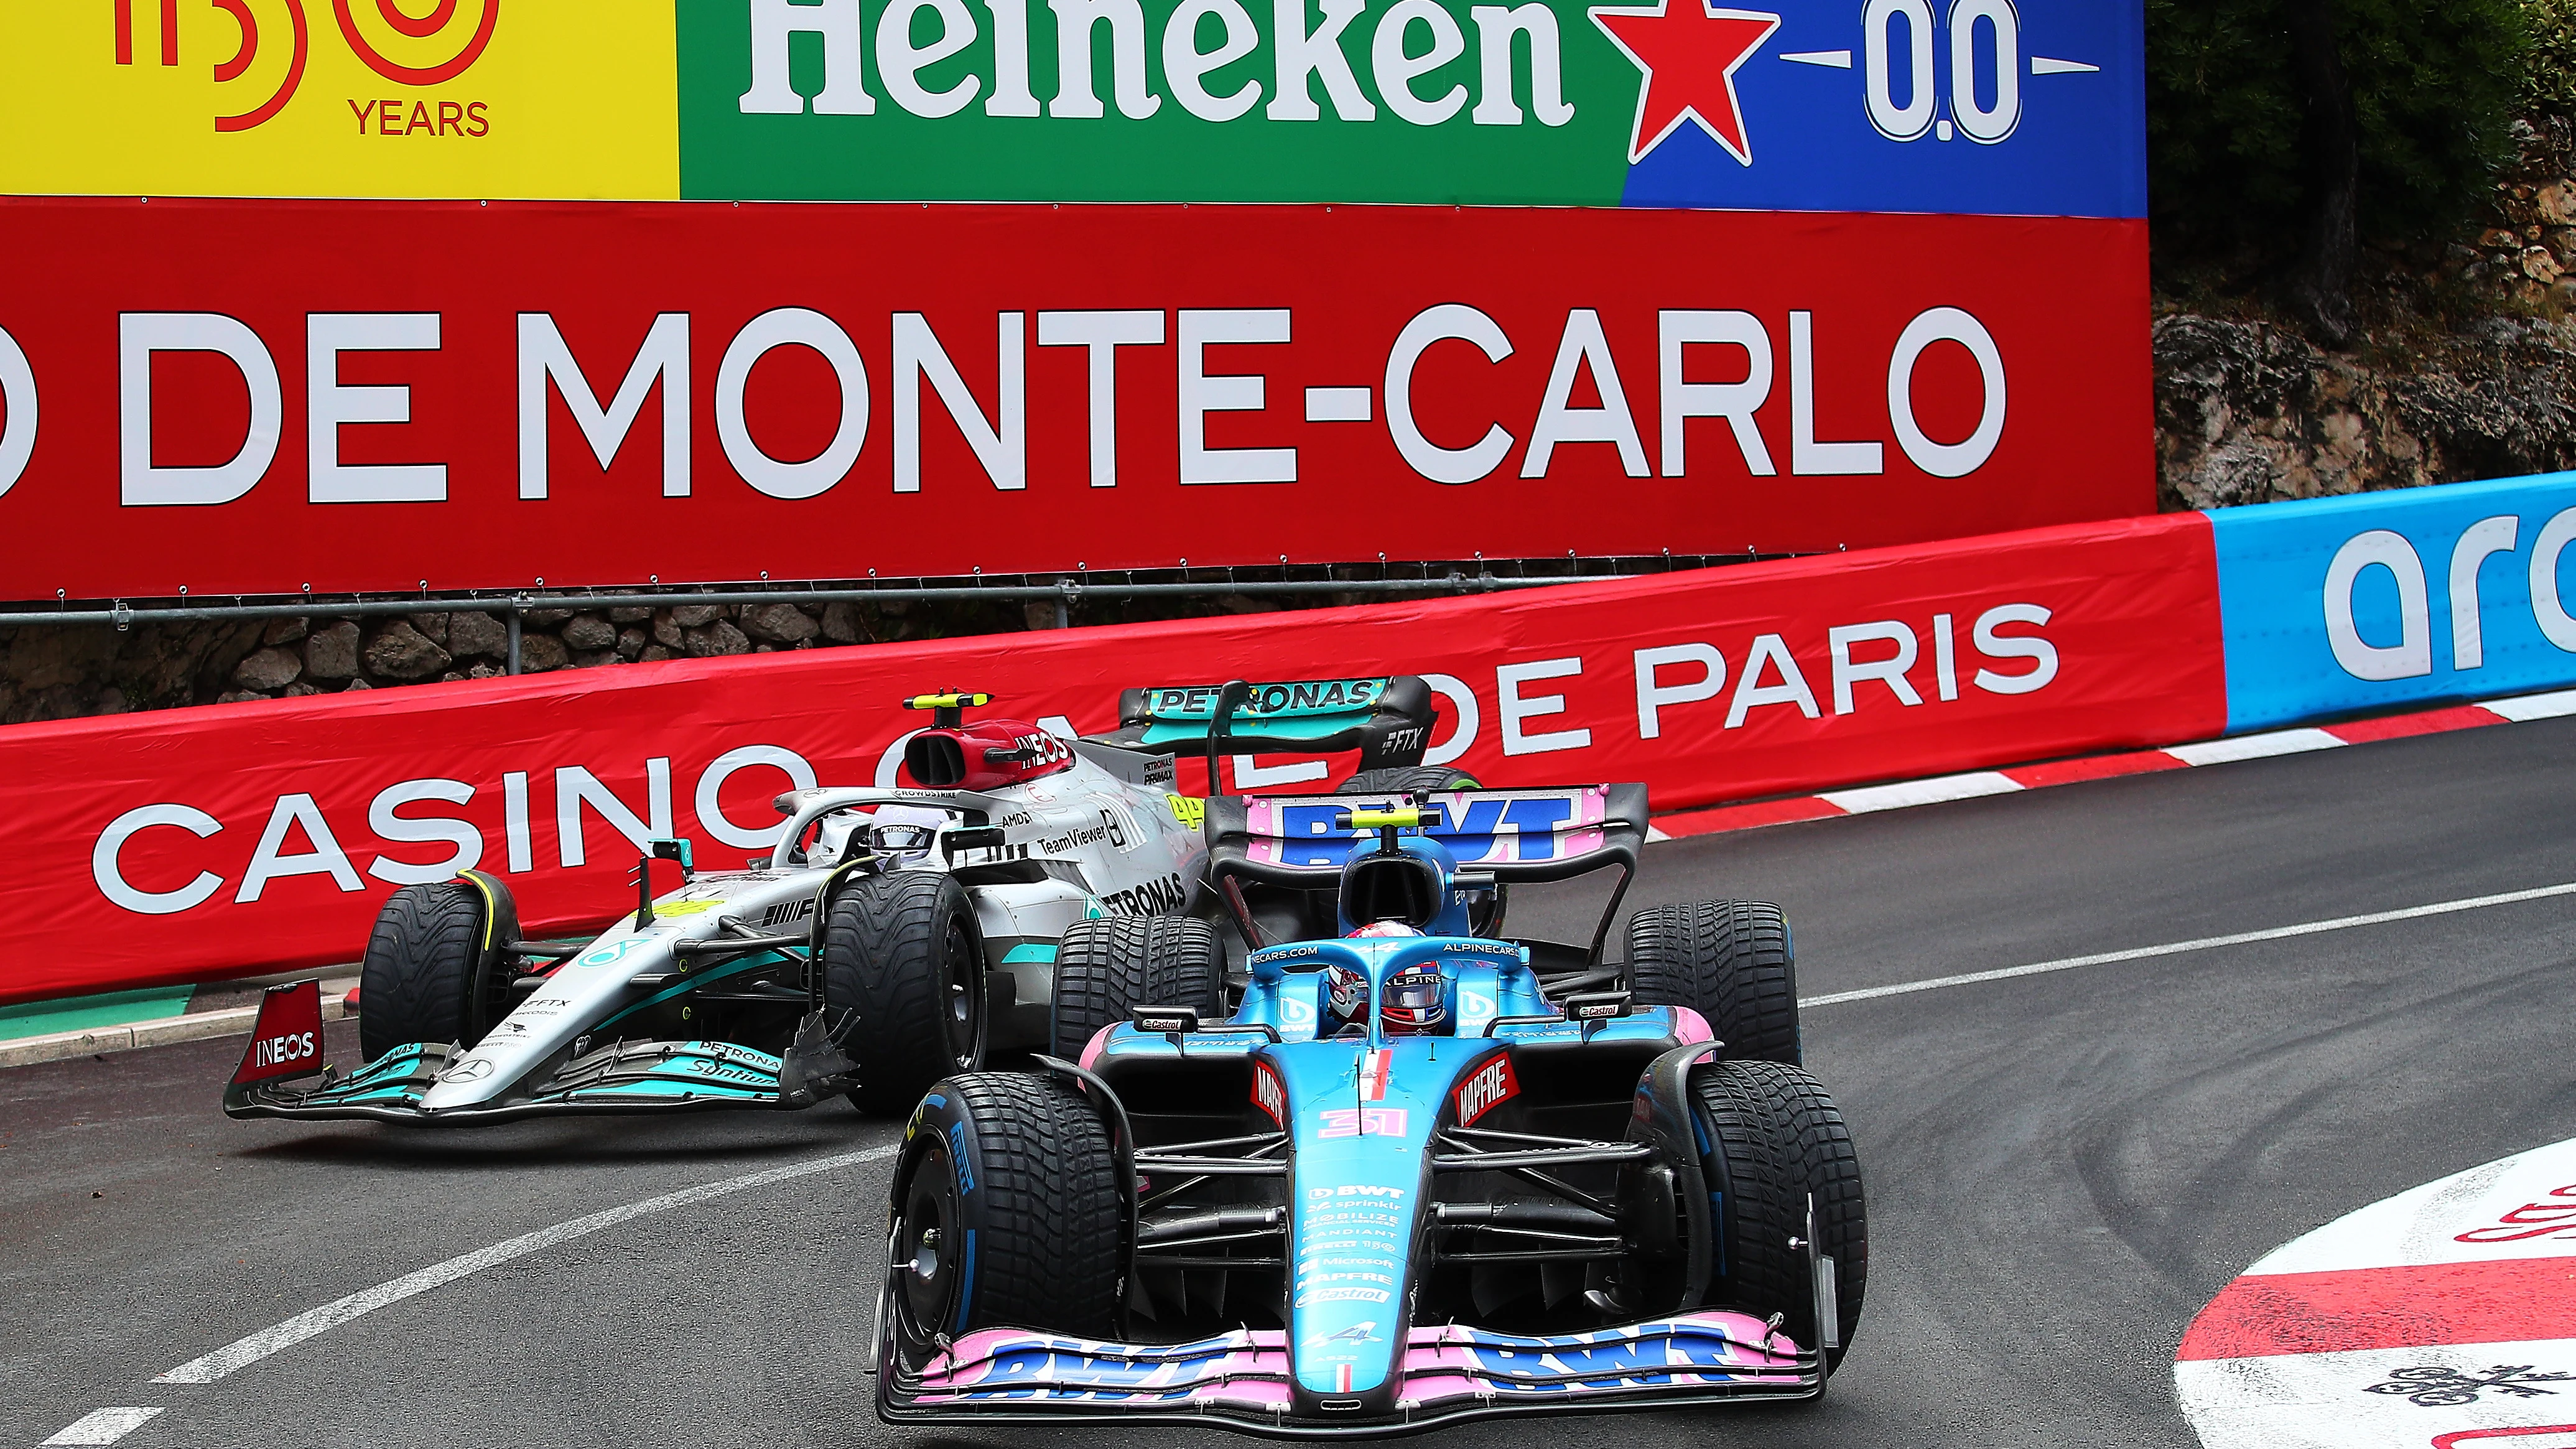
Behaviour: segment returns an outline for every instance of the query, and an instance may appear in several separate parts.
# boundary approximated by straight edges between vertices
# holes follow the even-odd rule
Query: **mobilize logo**
[[[408,14],[405,0],[354,0],[330,0],[337,28],[352,54],[373,73],[394,84],[415,88],[439,87],[464,75],[481,59],[496,33],[500,0],[473,0],[475,14],[459,15],[466,0],[406,0],[427,14]],[[313,41],[305,0],[213,0],[238,29],[238,41],[228,57],[215,64],[213,75],[226,94],[252,103],[214,120],[218,133],[251,131],[274,119],[292,102],[306,77]],[[449,99],[349,98],[360,135],[484,137],[490,133],[489,102]],[[168,69],[180,66],[180,0],[158,0],[158,64]],[[136,0],[115,0],[115,64],[136,65]]]

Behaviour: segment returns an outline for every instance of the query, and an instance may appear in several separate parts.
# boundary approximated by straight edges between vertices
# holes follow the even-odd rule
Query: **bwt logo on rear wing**
[[[1447,847],[1460,863],[1504,876],[1554,878],[1633,857],[1645,834],[1646,788],[1636,783],[1528,789],[1431,792],[1415,798],[1438,813],[1438,823],[1423,832]],[[1208,832],[1212,850],[1264,871],[1319,872],[1338,870],[1364,831],[1343,823],[1353,810],[1373,803],[1365,796],[1228,797],[1210,802]]]

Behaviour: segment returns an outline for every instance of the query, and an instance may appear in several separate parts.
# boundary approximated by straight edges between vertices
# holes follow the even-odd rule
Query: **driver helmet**
[[[1355,966],[1337,963],[1328,968],[1326,974],[1327,1006],[1331,1015],[1346,1023],[1358,1020],[1364,1011],[1367,994],[1367,981],[1364,973]]]
[[[1413,926],[1397,921],[1378,921],[1358,927],[1349,933],[1350,938],[1411,938],[1423,936],[1423,932]]]
[[[1427,963],[1407,967],[1386,977],[1381,984],[1378,1009],[1387,1035],[1423,1035],[1435,1032],[1447,1022],[1446,981],[1437,968]]]

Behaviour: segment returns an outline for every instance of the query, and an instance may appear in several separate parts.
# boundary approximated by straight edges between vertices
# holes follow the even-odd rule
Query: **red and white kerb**
[[[2268,1254],[2213,1298],[2186,1332],[2175,1365],[2177,1398],[2208,1449],[2576,1449],[2576,1142],[2560,1142],[2429,1183],[2354,1212]]]

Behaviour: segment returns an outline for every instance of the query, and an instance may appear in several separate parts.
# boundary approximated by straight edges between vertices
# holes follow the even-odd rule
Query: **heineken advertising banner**
[[[1,9],[0,531],[48,546],[0,553],[0,598],[508,587],[1518,556],[1829,551],[2153,511],[2139,0],[1851,0],[1739,10],[1700,0],[1611,4],[1382,0],[87,0]]]
[[[525,198],[1468,203],[2124,217],[2145,215],[2142,0],[1777,0],[1588,4],[1567,0],[736,0],[54,0],[0,12],[0,191],[40,194]]]

